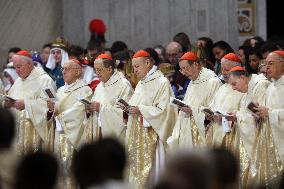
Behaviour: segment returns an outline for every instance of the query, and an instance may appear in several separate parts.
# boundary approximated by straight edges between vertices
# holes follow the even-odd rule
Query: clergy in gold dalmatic
[[[86,83],[80,78],[82,74],[82,69],[78,60],[74,59],[71,59],[64,63],[63,70],[63,76],[65,83],[65,85],[59,88],[56,95],[57,101],[48,100],[48,107],[51,113],[53,111],[53,117],[55,121],[54,142],[54,152],[58,158],[61,166],[60,180],[59,178],[60,188],[64,188],[69,189],[76,188],[76,183],[72,177],[71,170],[71,165],[74,153],[79,147],[82,143],[86,142],[85,129],[86,119],[85,105],[78,100],[82,98],[90,102],[92,95],[92,91]],[[49,138],[52,140],[53,137]]]
[[[240,102],[242,97],[243,97],[243,93],[239,92],[240,91],[233,90],[232,86],[228,82],[228,75],[230,69],[236,66],[241,66],[241,61],[235,53],[230,53],[226,55],[221,59],[221,72],[224,80],[224,84],[219,88],[214,97],[212,102],[209,107],[213,112],[217,112],[217,111],[226,113],[230,112],[234,112],[238,110],[240,106]],[[206,118],[211,121],[208,126],[208,130],[206,132],[206,141],[209,146],[222,146],[223,140],[226,135],[230,135],[232,122],[229,122],[226,118],[219,115],[215,113],[214,117],[206,114]]]
[[[259,131],[257,143],[254,146],[254,152],[253,157],[254,169],[252,173],[255,182],[264,185],[268,188],[276,188],[279,184],[281,178],[281,174],[283,174],[284,154],[283,145],[284,130],[283,129],[284,124],[283,120],[284,116],[284,103],[283,99],[284,89],[284,51],[278,50],[269,54],[266,59],[267,67],[267,76],[272,79],[272,83],[268,87],[266,91],[265,100],[265,105],[258,107],[256,113],[259,118],[262,119],[262,124]]]
[[[38,67],[34,67],[34,64],[31,59],[32,55],[26,50],[21,50],[12,57],[13,59],[14,66],[19,77],[11,88],[8,95],[17,101],[5,101],[5,107],[10,107],[16,116],[17,133],[15,139],[15,146],[18,153],[22,155],[31,152],[35,152],[42,149],[43,145],[47,142],[47,134],[48,130],[46,118],[46,114],[48,110],[46,103],[46,97],[44,91],[45,88],[50,88],[55,90],[55,85],[52,79],[44,72],[42,68]]]
[[[236,125],[235,124],[236,131],[239,135],[239,139],[235,138],[236,141],[234,147],[233,145],[229,146],[240,159],[241,169],[241,186],[244,188],[255,186],[262,184],[263,174],[269,177],[278,174],[278,156],[275,152],[274,143],[268,136],[271,135],[271,130],[264,120],[261,120],[252,112],[258,110],[255,108],[250,108],[252,102],[256,107],[265,105],[265,93],[270,83],[264,75],[256,75],[254,74],[250,75],[241,67],[238,66],[231,69],[229,80],[234,89],[244,93],[244,96],[241,101],[240,110],[230,116],[235,117]]]
[[[89,107],[89,109],[92,115],[89,121],[90,122],[88,134],[89,140],[94,141],[94,139],[99,139],[100,137],[104,137],[108,136],[115,137],[121,140],[121,141],[125,141],[126,125],[123,118],[123,110],[117,106],[117,100],[120,98],[128,102],[133,93],[131,85],[121,72],[117,71],[114,67],[114,62],[111,56],[107,54],[100,54],[96,59],[94,63],[94,69],[100,80],[101,81],[97,87],[94,93],[91,104]]]
[[[219,88],[222,84],[221,80],[217,77],[213,71],[207,69],[202,67],[197,56],[191,52],[186,52],[181,58],[179,63],[182,73],[188,77],[191,81],[188,87],[184,99],[184,103],[188,106],[182,108],[179,112],[179,116],[174,128],[173,132],[171,136],[167,141],[170,146],[170,148],[174,150],[187,148],[188,149],[195,147],[202,147],[206,146],[205,131],[205,124],[204,126],[205,115],[202,111],[203,107],[207,107],[211,104],[212,100]]]
[[[170,83],[157,68],[154,64],[154,60],[151,58],[149,53],[143,50],[140,50],[135,53],[132,60],[132,64],[134,69],[134,72],[140,80],[136,87],[133,95],[129,101],[131,107],[128,109],[129,115],[127,125],[127,143],[129,158],[129,182],[135,186],[135,188],[143,188],[147,185],[149,186],[155,182],[159,175],[165,160],[165,150],[166,140],[171,133],[177,117],[177,110],[174,106],[170,105],[170,97],[174,96]]]

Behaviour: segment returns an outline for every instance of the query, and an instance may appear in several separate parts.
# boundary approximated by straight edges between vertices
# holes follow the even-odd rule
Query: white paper
[[[229,125],[229,121],[225,118],[227,117],[222,117],[222,124],[223,130],[225,133],[230,132],[231,132],[231,129]]]
[[[58,117],[55,117],[56,125],[56,131],[60,132],[64,130],[63,129],[58,119],[56,118]]]
[[[143,117],[143,126],[146,127],[151,127],[150,123],[145,119]]]
[[[101,127],[102,125],[101,121],[101,117],[100,113],[96,112],[97,119],[98,123],[98,126]]]

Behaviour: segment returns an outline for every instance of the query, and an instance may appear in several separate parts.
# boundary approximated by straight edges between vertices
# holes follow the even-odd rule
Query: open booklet
[[[187,107],[189,106],[187,105],[182,101],[176,98],[172,97],[170,97],[170,103],[174,104],[178,106],[178,108]]]
[[[127,111],[130,106],[124,99],[120,98],[118,98],[116,102],[116,103],[119,107],[125,111]]]
[[[91,106],[91,102],[83,98],[78,98],[78,101],[84,104],[85,105],[89,106],[90,104]]]
[[[4,99],[6,101],[10,101],[8,102],[13,103],[17,100],[16,99],[12,99],[14,98],[7,96],[9,95],[4,95],[0,93],[0,97]]]
[[[229,116],[226,112],[220,111],[216,111],[214,112],[210,109],[206,108],[201,111],[205,113],[205,114],[214,115],[220,115],[222,118],[222,123],[223,131],[226,132],[226,133],[231,131],[230,125],[229,124],[229,120],[228,122],[227,117]]]
[[[226,117],[229,115],[225,112],[221,111],[217,111],[213,112],[212,110],[208,108],[204,108],[202,111],[203,113],[211,115],[220,115],[222,117]]]
[[[46,96],[50,99],[56,100],[56,96],[52,89],[48,88],[44,88],[46,89],[43,89],[45,94],[46,94]]]

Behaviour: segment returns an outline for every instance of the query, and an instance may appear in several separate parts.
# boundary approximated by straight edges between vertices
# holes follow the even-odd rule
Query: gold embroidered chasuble
[[[230,112],[235,112],[239,110],[241,98],[243,97],[243,93],[241,93],[233,89],[231,85],[227,83],[224,83],[219,89],[214,97],[212,102],[209,107],[212,111],[217,112],[215,111]],[[210,146],[221,146],[222,144],[223,139],[226,134],[223,129],[222,124],[222,123],[217,122],[213,122],[208,126],[208,130],[206,132],[206,143]],[[229,122],[229,126],[233,123]]]
[[[269,108],[269,114],[267,118],[262,121],[257,133],[256,137],[256,141],[253,147],[253,151],[252,160],[250,171],[250,180],[255,183],[264,185],[271,188],[278,188],[281,176],[283,173],[284,151],[283,144],[283,131],[284,104],[283,100],[284,88],[284,76],[276,81],[274,79],[268,87],[266,91],[265,102],[265,106]]]
[[[202,68],[198,77],[195,81],[191,81],[187,89],[184,99],[184,103],[191,107],[192,111],[192,115],[190,118],[188,115],[181,111],[179,113],[178,119],[174,127],[173,132],[171,136],[167,141],[171,149],[175,150],[178,149],[197,147],[201,147],[206,146],[204,120],[205,116],[202,110],[205,107],[207,107],[211,104],[212,100],[219,88],[222,84],[219,78],[218,79],[214,72],[206,68]]]
[[[15,146],[19,154],[26,154],[29,152],[35,152],[39,150],[46,144],[48,139],[47,136],[48,129],[47,124],[46,114],[48,110],[46,102],[47,98],[43,90],[45,88],[50,88],[54,90],[57,89],[52,79],[40,68],[34,67],[29,76],[23,80],[24,79],[18,78],[9,91],[8,95],[15,99],[23,99],[25,104],[25,109],[21,111],[17,110],[13,108],[13,111],[16,116],[17,133],[16,135]]]
[[[61,187],[67,189],[76,188],[76,184],[74,180],[71,175],[71,165],[73,157],[74,151],[78,149],[82,144],[86,142],[85,128],[86,124],[86,118],[85,105],[78,101],[78,98],[83,98],[90,101],[92,95],[92,91],[85,82],[79,79],[68,86],[64,86],[58,89],[58,91],[56,95],[58,99],[56,103],[55,112],[57,112],[55,119],[57,120],[55,132],[54,143],[54,151],[58,158],[60,163],[61,169],[61,173],[60,181]]]
[[[161,72],[152,68],[152,69],[143,80],[139,81],[136,87],[133,95],[129,101],[130,105],[138,107],[142,115],[136,116],[130,115],[128,119],[127,128],[127,143],[129,158],[129,182],[138,188],[144,188],[147,184],[155,179],[149,177],[157,177],[157,174],[163,166],[164,157],[166,140],[171,133],[177,117],[177,108],[169,104],[170,97],[174,96],[170,83],[163,75]]]
[[[247,107],[250,102],[257,103],[261,106],[265,104],[265,92],[270,83],[261,73],[260,75],[252,74],[251,79],[248,84],[248,91],[244,95],[241,101],[240,109],[237,113],[237,123],[234,129],[236,130],[236,135],[234,139],[236,142],[234,146],[232,145],[228,146],[228,148],[232,149],[235,153],[240,159],[241,169],[241,187],[246,188],[253,183],[257,182],[255,178],[256,161],[260,160],[260,153],[258,158],[254,155],[258,152],[257,148],[262,142],[258,139],[263,138],[259,135],[265,136],[262,134],[265,134],[267,129],[265,124],[261,124],[257,123],[251,112]]]
[[[95,111],[89,120],[89,129],[88,134],[90,142],[91,141],[96,138],[99,138],[97,131],[101,131],[97,128],[101,126],[101,130],[102,137],[109,136],[117,137],[123,141],[125,141],[126,125],[123,120],[123,111],[121,108],[117,107],[116,102],[118,98],[121,98],[127,102],[128,102],[133,93],[133,90],[129,81],[125,78],[123,74],[117,71],[115,71],[109,80],[105,83],[101,82],[97,87],[95,91],[91,101],[96,101],[100,103],[100,110],[97,114]]]

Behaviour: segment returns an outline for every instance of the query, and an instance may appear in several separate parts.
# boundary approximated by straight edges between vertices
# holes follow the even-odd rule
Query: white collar
[[[77,83],[78,79],[73,82],[74,83],[69,84],[65,83],[64,87],[64,91],[66,91],[70,89],[72,87]]]
[[[153,67],[151,69],[142,80],[142,81],[145,80],[155,72],[157,71],[157,66],[153,65]]]

